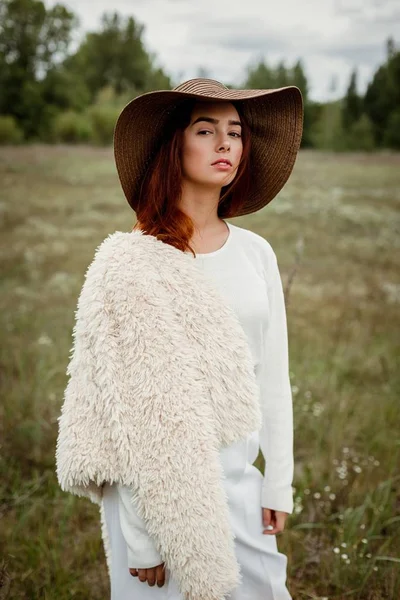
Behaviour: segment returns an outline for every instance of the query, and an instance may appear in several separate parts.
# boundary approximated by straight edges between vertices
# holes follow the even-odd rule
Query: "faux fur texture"
[[[67,371],[69,377],[60,418],[56,457],[59,483],[63,489],[101,504],[102,483],[115,482],[133,487],[139,515],[143,518],[160,554],[178,583],[181,593],[189,600],[221,600],[239,584],[242,576],[234,552],[234,536],[229,523],[229,509],[222,481],[223,473],[219,458],[219,449],[243,438],[262,426],[259,392],[247,339],[236,315],[191,256],[140,231],[128,232],[115,231],[100,244],[88,269],[79,298],[73,335],[74,342]]]

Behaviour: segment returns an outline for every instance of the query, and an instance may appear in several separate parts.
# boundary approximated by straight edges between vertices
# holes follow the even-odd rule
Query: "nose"
[[[218,151],[227,150],[231,149],[230,148],[230,141],[227,139],[225,139],[225,140],[219,143],[218,147]]]

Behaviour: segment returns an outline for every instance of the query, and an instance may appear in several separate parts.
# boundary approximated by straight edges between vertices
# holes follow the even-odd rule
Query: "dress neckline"
[[[210,258],[220,254],[221,253],[226,250],[230,243],[232,238],[232,228],[231,224],[226,221],[223,218],[223,220],[227,227],[229,232],[229,234],[223,245],[219,248],[211,252],[205,253],[200,253],[196,252],[196,258],[200,257],[201,258]]]

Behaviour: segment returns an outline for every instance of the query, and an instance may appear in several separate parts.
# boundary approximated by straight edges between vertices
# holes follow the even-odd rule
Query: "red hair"
[[[183,140],[183,133],[189,123],[196,99],[185,99],[174,110],[165,128],[163,137],[143,179],[136,211],[137,221],[132,230],[139,229],[183,251],[189,250],[196,255],[189,242],[194,232],[193,220],[177,206],[181,195],[182,168],[181,163]],[[242,206],[250,188],[250,128],[243,115],[240,104],[232,102],[240,116],[242,124],[242,139],[243,149],[239,166],[234,180],[226,186],[222,187],[218,207],[218,215],[221,219],[236,215]]]

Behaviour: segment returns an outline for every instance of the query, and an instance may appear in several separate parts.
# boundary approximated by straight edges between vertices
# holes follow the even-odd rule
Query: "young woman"
[[[276,534],[283,531],[287,517],[292,512],[293,424],[285,303],[276,256],[268,240],[225,219],[258,211],[276,196],[291,173],[300,144],[303,114],[300,90],[292,86],[275,90],[232,90],[213,80],[194,78],[172,90],[147,93],[132,100],[122,111],[115,129],[114,146],[117,169],[126,198],[138,217],[133,232],[114,232],[100,245],[88,270],[78,305],[75,339],[60,426],[57,453],[57,472],[62,489],[91,498],[101,506],[102,530],[110,575],[112,600],[290,600],[286,583],[286,557],[277,550]],[[264,477],[254,465],[260,447],[266,462]]]

